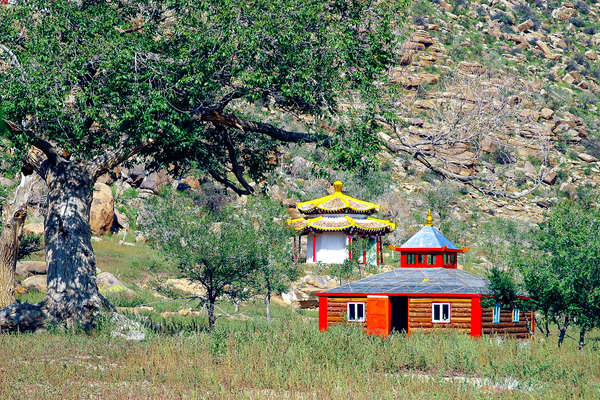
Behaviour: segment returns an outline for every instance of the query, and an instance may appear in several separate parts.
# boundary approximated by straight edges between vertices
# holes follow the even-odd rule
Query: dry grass
[[[398,334],[384,340],[366,335],[356,329],[338,328],[319,334],[314,312],[291,313],[288,309],[274,307],[275,322],[270,326],[265,323],[259,304],[243,307],[244,320],[220,318],[214,332],[208,334],[201,325],[196,332],[170,336],[152,334],[143,343],[132,343],[109,337],[110,326],[103,324],[91,335],[56,332],[0,336],[0,398],[104,398],[108,399],[169,398],[311,399],[482,398],[598,398],[600,394],[600,347],[598,333],[592,334],[587,349],[580,353],[572,340],[558,351],[554,341],[542,342],[499,341],[495,338],[472,339],[461,335],[415,335],[409,339]]]

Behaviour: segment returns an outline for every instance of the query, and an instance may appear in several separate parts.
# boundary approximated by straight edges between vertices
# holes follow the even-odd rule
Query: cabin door
[[[391,316],[391,330],[394,330],[398,332],[408,332],[408,297],[402,296],[390,296]]]

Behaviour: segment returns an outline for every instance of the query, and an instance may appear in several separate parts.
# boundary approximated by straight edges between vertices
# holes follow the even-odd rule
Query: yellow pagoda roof
[[[353,218],[349,216],[329,217],[320,216],[313,218],[302,218],[292,219],[287,221],[295,230],[304,233],[311,232],[343,232],[351,234],[357,233],[362,234],[385,234],[395,230],[395,224],[390,221],[370,217],[364,218]]]
[[[333,183],[334,189],[334,193],[317,199],[298,203],[296,207],[301,212],[305,214],[321,214],[344,213],[371,214],[377,212],[380,207],[378,204],[356,199],[343,193],[342,192],[343,183],[340,180]]]

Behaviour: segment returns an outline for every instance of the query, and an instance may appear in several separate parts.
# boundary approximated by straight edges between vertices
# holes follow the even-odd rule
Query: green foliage
[[[42,240],[42,236],[35,234],[24,234],[21,240],[19,249],[18,254],[18,259],[24,258],[35,252],[39,251],[43,249]]]
[[[350,90],[369,98],[376,98],[373,82],[394,60],[395,30],[403,19],[402,10],[408,2],[259,0],[249,2],[240,0],[214,1],[171,0],[157,3],[140,0],[125,2],[51,2],[36,0],[0,8],[0,43],[10,49],[18,61],[18,66],[5,51],[1,57],[12,66],[0,74],[0,113],[8,120],[18,123],[30,120],[26,129],[2,134],[10,141],[1,143],[12,150],[13,161],[18,162],[36,135],[55,143],[78,159],[90,160],[111,148],[132,149],[151,139],[153,145],[143,148],[152,166],[170,165],[178,169],[194,166],[234,189],[231,173],[241,182],[248,178],[259,180],[273,166],[265,161],[278,153],[272,136],[260,129],[242,129],[233,118],[223,124],[209,122],[203,117],[225,112],[251,121],[255,116],[248,104],[262,104],[293,115],[299,112],[322,116],[335,109],[340,95]],[[229,166],[233,160],[239,164],[239,169]],[[357,148],[369,156],[367,147]]]
[[[598,234],[600,227],[600,210],[589,203],[582,204],[571,201],[562,201],[553,210],[547,220],[542,223],[535,235],[534,247],[535,253],[525,255],[521,258],[515,259],[515,265],[519,267],[524,277],[525,287],[541,310],[555,319],[566,318],[565,325],[571,320],[584,331],[600,325],[600,238]]]
[[[291,248],[289,244],[291,233],[283,224],[283,210],[281,206],[263,199],[252,199],[244,206],[227,205],[218,214],[200,206],[200,198],[167,190],[160,196],[150,201],[141,227],[151,240],[152,245],[159,248],[163,254],[175,263],[183,275],[200,284],[206,291],[205,299],[209,307],[209,323],[211,327],[214,323],[214,305],[216,300],[224,296],[234,299],[246,298],[258,292],[270,298],[271,294],[281,293],[298,274],[292,263]]]

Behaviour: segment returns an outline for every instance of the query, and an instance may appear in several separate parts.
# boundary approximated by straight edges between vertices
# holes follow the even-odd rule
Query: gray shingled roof
[[[432,226],[424,226],[421,230],[414,235],[406,242],[401,247],[401,249],[406,248],[441,248],[445,246],[449,249],[456,249],[458,248],[436,228]]]
[[[477,275],[469,273],[459,269],[449,268],[400,268],[376,275],[323,292],[326,293],[416,293],[445,293],[488,294],[489,281]]]

